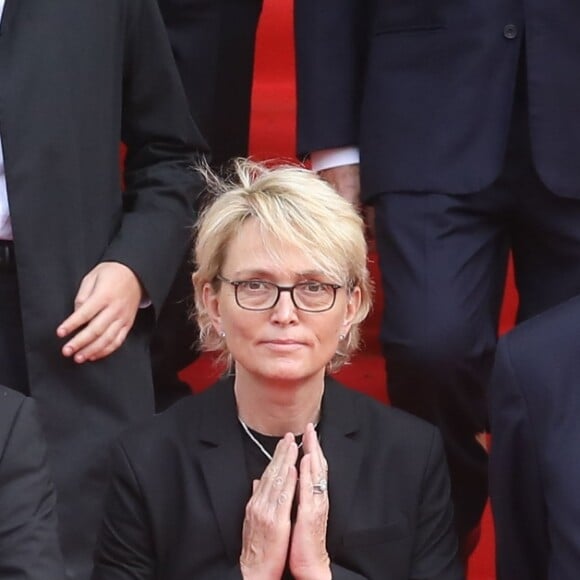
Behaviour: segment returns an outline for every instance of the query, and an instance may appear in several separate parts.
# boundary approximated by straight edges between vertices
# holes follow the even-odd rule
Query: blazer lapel
[[[334,551],[340,544],[344,529],[349,520],[349,509],[352,504],[357,482],[359,477],[360,465],[364,450],[364,444],[360,436],[360,421],[356,399],[350,391],[332,379],[327,379],[323,403],[323,413],[320,437],[323,450],[329,466],[328,489],[330,506],[327,537],[330,550]]]
[[[213,396],[209,401],[201,423],[199,439],[203,450],[200,456],[201,465],[212,507],[220,529],[228,557],[233,564],[239,560],[242,540],[242,526],[246,504],[251,494],[251,487],[247,470],[243,445],[238,425],[236,405],[233,388],[233,380],[227,379],[215,386]]]

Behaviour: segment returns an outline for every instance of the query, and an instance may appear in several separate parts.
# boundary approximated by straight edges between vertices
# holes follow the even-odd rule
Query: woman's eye
[[[320,283],[316,282],[308,282],[310,283],[305,283],[303,287],[307,292],[314,293],[318,293],[324,290],[324,285]]]
[[[268,285],[268,283],[263,281],[257,280],[251,280],[243,283],[244,287],[248,290],[253,291],[259,291],[267,289]]]

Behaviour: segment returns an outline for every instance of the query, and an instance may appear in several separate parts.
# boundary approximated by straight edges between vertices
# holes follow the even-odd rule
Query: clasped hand
[[[313,485],[328,478],[328,468],[313,425],[309,423],[303,436],[304,455],[300,462],[300,478],[296,466],[298,448],[291,433],[286,434],[277,446],[273,458],[260,479],[253,482],[253,493],[246,507],[240,563],[242,575],[245,580],[280,580],[287,562],[294,577],[298,580],[325,580],[331,578],[330,562],[326,547],[326,534],[329,508],[328,493],[313,493]],[[292,527],[291,514],[294,496],[298,496],[296,521]]]

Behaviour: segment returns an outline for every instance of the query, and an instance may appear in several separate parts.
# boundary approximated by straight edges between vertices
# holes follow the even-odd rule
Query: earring
[[[342,341],[345,339],[345,335],[344,334],[340,334],[339,336],[339,340]]]
[[[226,334],[225,331],[220,331],[219,334],[220,338],[225,338]]]

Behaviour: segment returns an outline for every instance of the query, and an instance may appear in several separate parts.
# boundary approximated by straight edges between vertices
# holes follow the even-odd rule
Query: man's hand
[[[339,194],[354,205],[358,211],[362,213],[367,229],[367,235],[369,239],[375,239],[375,226],[374,207],[368,205],[361,209],[360,196],[360,173],[358,164],[353,164],[334,167],[320,171],[319,175],[336,189]]]
[[[335,188],[339,194],[358,208],[360,204],[360,173],[358,164],[346,165],[325,169],[319,172],[319,175]]]
[[[108,356],[122,345],[133,324],[143,293],[139,280],[130,268],[118,262],[104,262],[99,264],[83,278],[75,299],[74,312],[57,328],[57,335],[62,338],[75,334],[62,348],[62,354],[66,357],[74,357],[74,361],[78,363],[97,360]]]

